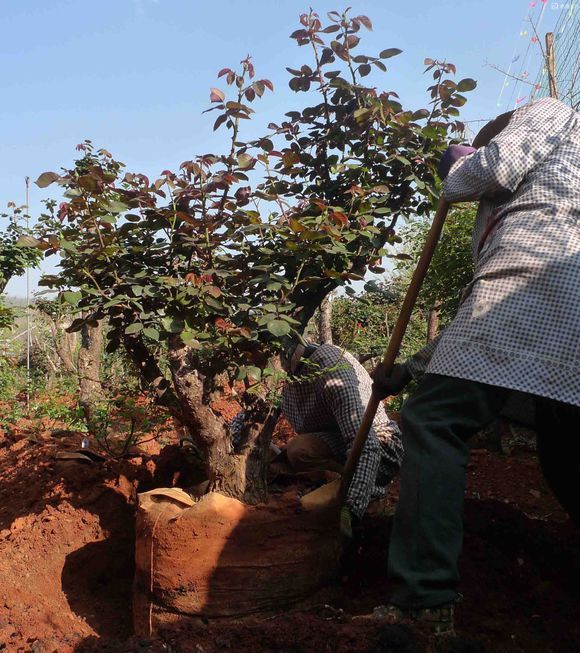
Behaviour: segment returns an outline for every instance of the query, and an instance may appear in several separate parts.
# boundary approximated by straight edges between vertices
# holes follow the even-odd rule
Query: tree
[[[322,300],[318,314],[318,324],[319,342],[325,344],[333,344],[332,329],[332,306],[329,294]]]
[[[37,341],[38,346],[44,353],[54,374],[61,371],[67,374],[76,376],[78,372],[76,359],[77,341],[77,333],[67,332],[73,320],[70,307],[65,306],[57,300],[38,297],[33,305],[37,313],[36,323],[43,326],[48,333],[44,342]],[[51,357],[54,351],[56,358]]]
[[[436,196],[434,168],[451,132],[463,126],[455,119],[465,99],[459,92],[476,86],[471,79],[456,84],[445,76],[455,73],[454,65],[427,60],[427,69],[433,72],[430,109],[405,110],[393,91],[380,92],[362,83],[371,70],[386,71],[385,61],[401,52],[395,48],[384,49],[378,56],[357,55],[361,28],[372,28],[368,17],[331,12],[326,27],[314,11],[300,17],[301,27],[290,36],[310,52],[310,63],[291,70],[290,88],[308,98],[303,110],[289,111],[279,123],[270,123],[268,135],[251,142],[242,141],[240,126],[255,113],[250,105],[274,86],[268,79],[257,79],[251,58],[244,59],[238,71],[226,67],[218,73],[233,96],[216,87],[211,90],[212,111],[217,111],[214,129],[225,127],[230,131],[230,149],[225,155],[206,154],[184,162],[178,172],[164,171],[157,181],[129,172],[104,149],[95,150],[90,140],[78,146],[81,153],[73,168],[42,174],[36,184],[43,187],[55,182],[65,190],[65,200],[58,208],[51,202],[43,219],[43,243],[62,256],[61,273],[43,280],[86,316],[72,322],[72,331],[104,319],[109,323],[107,351],[124,347],[144,381],[187,429],[202,455],[211,488],[252,503],[266,498],[267,449],[277,415],[268,396],[274,380],[279,378],[285,348],[297,340],[325,296],[335,288],[363,278],[368,267],[373,268],[393,241],[398,218],[428,212]],[[245,381],[246,391],[241,398],[247,413],[242,435],[233,442],[225,421],[211,410],[209,400],[219,374]]]
[[[332,326],[334,342],[350,351],[362,362],[381,358],[387,348],[392,330],[395,324],[406,289],[405,281],[395,275],[384,282],[369,282],[363,291],[351,296],[345,295],[334,300],[333,305]],[[416,310],[407,329],[400,353],[402,359],[416,352],[423,345],[425,337],[425,325],[421,311]]]
[[[463,291],[473,277],[474,267],[472,249],[472,234],[476,211],[474,205],[457,205],[452,208],[445,223],[442,234],[419,295],[418,304],[426,316],[428,341],[435,337],[440,327],[450,322],[456,314]],[[407,284],[421,253],[430,224],[428,220],[419,218],[410,222],[408,226],[400,233],[406,245],[404,258],[400,259],[397,266],[403,284]]]
[[[25,218],[23,207],[16,207],[14,203],[10,202],[7,207],[12,210],[10,214],[1,214],[0,218],[7,220],[7,226],[0,234],[0,329],[11,327],[14,320],[14,311],[3,304],[2,296],[10,279],[21,275],[29,268],[36,267],[42,258],[41,242],[33,237],[30,232],[23,223]]]

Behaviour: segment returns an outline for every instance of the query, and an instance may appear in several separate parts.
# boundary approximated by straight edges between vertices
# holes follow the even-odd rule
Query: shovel
[[[391,373],[420,290],[431,261],[449,209],[449,203],[441,197],[438,203],[437,209],[425,243],[404,300],[383,359],[387,375]],[[345,466],[341,482],[340,495],[341,503],[344,504],[348,491],[380,402],[380,398],[373,392],[367,406],[347,460]]]

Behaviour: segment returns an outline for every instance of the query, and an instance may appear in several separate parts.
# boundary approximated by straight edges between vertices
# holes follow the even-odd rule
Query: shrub
[[[62,299],[84,311],[70,328],[79,330],[85,322],[109,321],[107,352],[124,348],[147,385],[186,427],[205,461],[210,487],[251,502],[266,498],[267,448],[277,416],[265,396],[271,379],[277,377],[284,350],[297,340],[327,292],[363,277],[369,267],[374,270],[394,239],[398,218],[428,212],[436,196],[435,166],[451,132],[462,127],[456,118],[465,98],[458,92],[475,87],[472,80],[453,83],[454,65],[426,60],[435,82],[429,87],[430,109],[404,109],[395,93],[363,85],[370,70],[386,71],[386,61],[401,52],[391,47],[372,57],[358,52],[361,29],[371,27],[368,17],[331,12],[325,25],[314,11],[300,16],[300,28],[290,36],[309,53],[309,62],[290,71],[289,87],[303,98],[302,106],[269,125],[266,136],[247,143],[242,139],[241,124],[255,114],[250,104],[274,87],[269,80],[257,78],[251,58],[244,59],[239,70],[224,68],[218,74],[228,92],[215,88],[210,93],[215,128],[229,129],[231,146],[225,154],[204,154],[182,163],[178,172],[166,170],[155,180],[128,171],[104,149],[96,150],[89,140],[79,146],[80,156],[72,168],[41,174],[37,185],[59,184],[66,196],[58,208],[50,201],[44,219],[43,246],[62,255],[62,272],[43,281],[61,292]],[[247,415],[243,436],[233,444],[226,423],[208,405],[219,375],[245,382],[246,391],[240,398]]]

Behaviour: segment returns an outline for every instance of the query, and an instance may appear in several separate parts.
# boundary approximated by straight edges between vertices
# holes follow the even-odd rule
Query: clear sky
[[[72,163],[76,144],[87,138],[110,151],[132,170],[154,175],[202,152],[220,152],[225,136],[212,133],[213,114],[201,115],[209,105],[209,87],[220,86],[215,75],[222,67],[234,66],[247,54],[252,55],[258,76],[273,81],[276,90],[254,105],[257,114],[245,135],[263,133],[267,124],[303,101],[287,87],[289,76],[285,69],[306,62],[306,53],[287,36],[298,27],[298,16],[312,6],[323,17],[327,11],[345,9],[345,4],[332,0],[0,0],[3,31],[0,43],[2,94],[0,109],[0,212],[10,200],[24,205],[26,175],[34,181],[40,173]],[[369,78],[381,89],[398,91],[405,105],[417,109],[427,105],[426,87],[431,79],[422,75],[424,57],[445,59],[458,65],[458,79],[471,76],[479,82],[463,111],[466,119],[490,118],[513,107],[517,95],[509,85],[500,99],[499,93],[506,78],[486,63],[507,69],[511,63],[518,75],[528,65],[530,78],[535,78],[539,64],[533,57],[539,46],[531,42],[533,32],[525,19],[529,12],[536,22],[542,15],[541,34],[553,26],[565,3],[528,0],[351,0],[352,13],[370,16],[375,30],[365,34],[359,50],[372,55],[388,47],[402,48],[403,54],[388,61],[388,74]],[[50,190],[31,185],[31,215],[37,215]],[[24,278],[11,281],[6,292],[15,296],[24,294]],[[30,273],[34,289],[40,273]]]

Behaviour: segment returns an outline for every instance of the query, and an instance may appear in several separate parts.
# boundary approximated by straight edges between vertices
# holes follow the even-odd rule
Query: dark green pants
[[[403,608],[433,607],[452,601],[457,597],[458,569],[457,565],[462,546],[463,534],[462,518],[465,482],[465,471],[469,456],[468,439],[498,416],[510,391],[480,383],[444,376],[428,374],[424,376],[416,392],[405,404],[402,411],[402,434],[405,453],[401,471],[401,488],[389,552],[389,573],[394,585],[391,603]],[[545,477],[557,497],[576,523],[580,526],[580,435],[578,431],[580,408],[538,397],[538,453]]]

